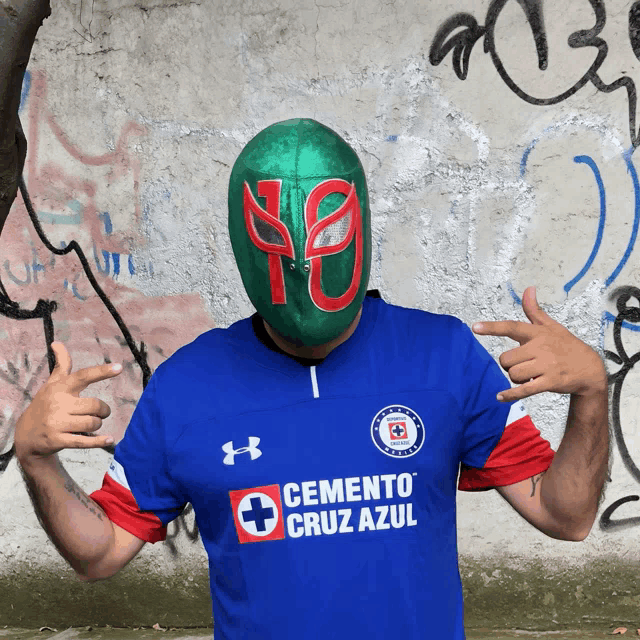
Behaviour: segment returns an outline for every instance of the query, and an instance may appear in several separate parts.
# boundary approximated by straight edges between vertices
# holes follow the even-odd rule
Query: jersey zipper
[[[310,372],[313,394],[313,398],[319,398],[319,392],[316,371],[316,365],[310,367]]]

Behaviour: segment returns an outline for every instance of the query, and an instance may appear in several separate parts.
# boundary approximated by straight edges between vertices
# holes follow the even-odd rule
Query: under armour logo
[[[262,455],[262,453],[257,446],[260,442],[260,437],[248,437],[249,446],[236,449],[233,448],[233,441],[230,441],[224,444],[221,448],[227,454],[222,461],[226,465],[234,465],[234,459],[235,455],[250,452],[251,460],[255,460]]]

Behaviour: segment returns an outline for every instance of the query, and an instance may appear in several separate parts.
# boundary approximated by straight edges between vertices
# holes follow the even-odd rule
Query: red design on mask
[[[262,208],[254,197],[248,184],[244,182],[243,199],[244,219],[249,236],[257,248],[268,254],[269,277],[273,304],[286,304],[286,295],[282,262],[282,256],[294,259],[295,254],[292,239],[286,226],[279,220],[281,184],[281,180],[262,180],[257,182],[257,188],[258,196],[266,198],[266,210]],[[282,243],[275,243],[261,237],[260,232],[256,227],[254,216],[267,226],[262,231],[279,238]]]
[[[310,260],[309,292],[314,304],[323,311],[334,312],[344,309],[354,300],[359,288],[363,263],[363,240],[361,210],[354,185],[340,179],[328,179],[319,184],[310,192],[305,205],[305,218],[308,231],[304,258]],[[351,283],[343,295],[336,297],[328,297],[322,289],[322,257],[341,252],[348,247],[355,234],[355,258]],[[331,225],[338,222],[347,215],[350,215],[349,228],[343,239],[336,243],[325,246],[313,247],[319,235]],[[340,193],[346,196],[345,202],[333,213],[319,221],[317,219],[319,205],[324,198],[332,193]]]

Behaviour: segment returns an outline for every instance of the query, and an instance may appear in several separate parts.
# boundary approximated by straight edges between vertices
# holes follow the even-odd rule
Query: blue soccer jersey
[[[267,347],[256,335],[250,318],[203,334],[159,365],[143,393],[100,489],[92,495],[115,523],[149,543],[164,539],[167,524],[190,502],[208,556],[216,640],[318,640],[364,637],[411,640],[464,638],[462,589],[457,564],[456,489],[481,490],[514,483],[548,469],[554,453],[519,404],[499,404],[495,394],[511,386],[496,363],[462,322],[453,317],[398,307],[368,296],[355,333],[317,365],[310,366]]]

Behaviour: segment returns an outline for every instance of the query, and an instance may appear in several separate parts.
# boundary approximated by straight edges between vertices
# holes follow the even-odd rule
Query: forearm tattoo
[[[530,496],[531,497],[535,496],[536,487],[538,483],[544,474],[544,472],[532,477],[531,478],[532,486],[532,490]]]
[[[101,520],[103,520],[103,515],[101,510],[95,508],[95,503],[83,493],[75,483],[70,479],[65,482],[65,489],[71,494],[84,506],[93,514],[97,516]]]

